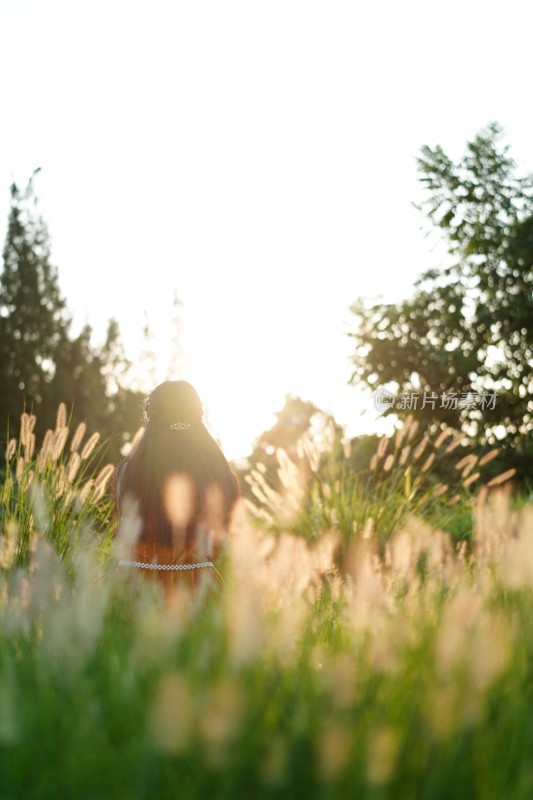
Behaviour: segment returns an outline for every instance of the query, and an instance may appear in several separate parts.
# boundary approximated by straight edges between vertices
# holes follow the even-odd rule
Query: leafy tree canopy
[[[401,395],[418,392],[417,418],[422,426],[447,424],[465,431],[475,443],[488,447],[499,445],[503,450],[494,470],[511,463],[522,477],[527,473],[533,454],[532,436],[533,382],[533,176],[519,174],[499,124],[491,123],[467,144],[464,156],[456,163],[439,147],[423,146],[417,164],[426,199],[417,207],[444,237],[450,258],[445,266],[428,270],[417,279],[413,296],[397,304],[369,304],[361,298],[350,307],[358,326],[350,334],[354,342],[352,383],[363,382],[373,389],[385,386],[398,394],[395,406],[387,411],[403,418],[414,411],[410,406],[401,407]],[[424,392],[435,401],[421,407]]]

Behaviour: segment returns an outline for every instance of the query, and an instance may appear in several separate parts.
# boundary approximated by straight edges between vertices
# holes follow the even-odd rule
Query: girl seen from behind
[[[133,503],[140,523],[140,533],[135,543],[129,560],[120,562],[121,568],[135,570],[162,583],[167,596],[175,586],[186,584],[194,596],[202,574],[208,572],[218,580],[222,580],[215,565],[224,541],[233,509],[240,495],[238,481],[222,451],[203,423],[202,403],[195,389],[186,381],[166,381],[155,388],[147,397],[144,404],[144,432],[130,454],[119,463],[115,471],[114,492],[117,514],[120,521],[127,500]]]

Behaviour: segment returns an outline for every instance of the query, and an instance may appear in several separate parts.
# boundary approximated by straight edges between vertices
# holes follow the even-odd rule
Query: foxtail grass
[[[5,541],[9,539],[10,566],[19,566],[27,562],[35,537],[42,534],[52,543],[61,559],[66,556],[73,540],[90,522],[94,530],[107,531],[111,523],[112,503],[106,492],[114,468],[111,464],[101,466],[101,456],[97,448],[100,436],[94,432],[85,443],[86,426],[83,422],[71,433],[67,423],[66,407],[62,402],[58,409],[55,429],[44,432],[40,447],[36,451],[36,416],[22,413],[19,439],[9,439],[5,455],[5,476],[1,499],[1,531]],[[3,568],[9,567],[5,557]]]
[[[435,525],[446,528],[457,542],[472,539],[472,505],[481,486],[493,487],[511,480],[517,470],[511,469],[483,483],[483,468],[499,454],[497,447],[480,458],[474,451],[457,457],[458,447],[464,453],[468,441],[466,435],[448,427],[434,433],[419,430],[419,423],[410,415],[394,435],[381,437],[367,468],[354,471],[350,464],[350,453],[344,445],[344,460],[329,458],[333,443],[321,448],[308,434],[299,443],[298,460],[292,461],[282,449],[276,451],[280,489],[271,487],[259,463],[245,476],[254,496],[249,505],[259,525],[266,525],[271,530],[283,520],[282,526],[313,540],[324,528],[339,531],[345,545],[359,536],[371,520],[381,547],[385,545],[392,533],[408,514],[423,515]],[[433,475],[444,471],[449,477],[445,484]]]
[[[178,586],[169,598],[141,575],[118,569],[119,541],[104,562],[91,535],[71,538],[69,569],[49,532],[36,523],[26,563],[0,574],[0,796],[34,798],[56,797],[58,784],[66,797],[196,798],[283,797],[291,796],[461,798],[528,797],[531,734],[529,692],[533,668],[530,618],[533,610],[533,506],[512,510],[508,482],[476,495],[472,549],[457,548],[447,531],[433,528],[420,516],[409,512],[382,546],[370,517],[360,537],[351,541],[341,570],[336,556],[342,544],[339,530],[324,528],[312,542],[298,535],[258,529],[244,503],[238,505],[232,519],[221,566],[225,582],[220,592],[201,590],[193,600]],[[53,519],[53,497],[43,493],[41,511]],[[282,455],[280,465],[290,476],[293,470]],[[76,524],[63,516],[53,524]],[[61,458],[50,469],[61,474]]]

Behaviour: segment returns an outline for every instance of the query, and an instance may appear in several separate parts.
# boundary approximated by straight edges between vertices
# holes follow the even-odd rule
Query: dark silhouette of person
[[[159,580],[164,586],[166,596],[177,585],[188,585],[194,597],[202,572],[209,571],[220,584],[224,582],[214,563],[220,555],[233,509],[240,496],[239,483],[221,449],[204,425],[202,404],[194,387],[187,381],[165,381],[157,387],[144,400],[144,431],[130,453],[117,465],[114,476],[114,493],[117,515],[121,520],[127,499],[132,503],[140,525],[140,533],[132,549],[132,560],[118,562],[121,568],[139,570],[148,577]]]

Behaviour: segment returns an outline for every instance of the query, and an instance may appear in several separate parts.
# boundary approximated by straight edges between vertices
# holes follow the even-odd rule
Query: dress
[[[191,596],[195,596],[201,580],[205,580],[205,572],[209,573],[212,584],[221,586],[225,583],[220,573],[212,561],[196,559],[194,553],[184,555],[178,553],[170,547],[162,545],[155,541],[147,541],[140,538],[134,543],[130,559],[119,561],[118,569],[129,569],[141,572],[146,579],[157,581],[162,585],[167,596],[177,587],[186,587],[190,590]],[[120,520],[123,492],[124,478],[127,467],[127,462],[122,462],[117,469],[115,480],[115,505]]]

